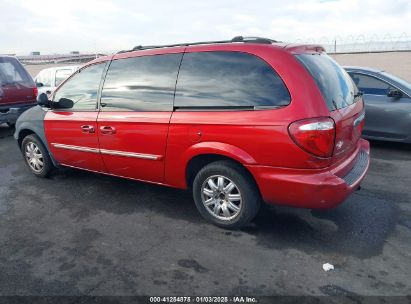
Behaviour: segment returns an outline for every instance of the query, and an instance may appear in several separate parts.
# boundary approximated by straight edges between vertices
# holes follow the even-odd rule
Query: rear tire
[[[7,125],[11,128],[15,127],[15,123],[13,123],[7,122]]]
[[[194,180],[193,185],[193,195],[196,206],[202,216],[207,220],[220,227],[228,229],[238,229],[244,226],[255,217],[259,209],[261,200],[257,186],[248,171],[241,166],[231,161],[217,161],[207,165],[199,171]]]
[[[50,157],[48,152],[41,140],[36,135],[32,134],[25,137],[22,142],[21,149],[23,156],[25,160],[26,164],[34,175],[38,177],[45,177],[49,174],[53,167],[53,164]]]

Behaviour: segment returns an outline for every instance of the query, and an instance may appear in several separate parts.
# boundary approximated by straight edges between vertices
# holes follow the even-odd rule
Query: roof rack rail
[[[270,44],[278,42],[278,41],[267,38],[259,37],[249,37],[237,36],[230,40],[207,41],[199,42],[184,43],[164,45],[159,45],[145,46],[139,45],[130,50],[125,50],[117,52],[119,53],[123,53],[133,51],[152,49],[161,48],[171,47],[186,46],[194,45],[211,44],[218,44],[238,42],[251,43],[253,43]]]

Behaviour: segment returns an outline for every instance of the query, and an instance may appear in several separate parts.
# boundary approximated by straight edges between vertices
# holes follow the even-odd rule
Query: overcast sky
[[[404,31],[411,37],[411,0],[291,0],[287,1],[267,0],[220,0],[145,1],[133,0],[62,0],[0,0],[0,53],[16,53],[22,55],[36,50],[44,53],[65,53],[71,51],[93,52],[114,51],[131,48],[136,45],[160,44],[193,41],[227,39],[237,35],[270,37],[278,40],[289,41],[314,39],[317,43],[323,37],[329,38],[363,35],[369,37],[375,34],[382,36],[388,34],[400,36]]]

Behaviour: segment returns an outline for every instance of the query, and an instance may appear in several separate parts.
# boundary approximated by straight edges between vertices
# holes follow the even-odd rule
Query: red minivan
[[[22,65],[15,57],[7,56],[0,56],[0,123],[7,123],[10,125],[14,124],[19,114],[36,104],[37,88],[32,78]]]
[[[197,207],[202,216],[217,225],[227,228],[240,228],[256,215],[261,202],[308,208],[328,208],[337,206],[359,187],[369,167],[369,143],[360,137],[364,122],[364,105],[360,94],[347,73],[317,45],[286,45],[269,39],[237,37],[228,41],[190,43],[168,46],[138,47],[90,62],[58,87],[49,101],[44,94],[39,97],[40,106],[25,112],[18,120],[15,135],[27,165],[35,175],[45,177],[54,166],[60,165],[178,188],[191,190]]]

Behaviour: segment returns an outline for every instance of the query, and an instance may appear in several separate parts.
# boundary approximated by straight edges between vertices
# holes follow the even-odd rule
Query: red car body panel
[[[264,201],[274,204],[282,204],[296,207],[311,208],[331,208],[335,207],[345,200],[348,196],[358,188],[368,169],[369,161],[363,173],[354,184],[350,185],[346,184],[342,177],[353,167],[360,149],[368,154],[370,150],[368,141],[362,139],[359,140],[354,153],[349,157],[337,164],[325,169],[296,169],[261,166],[246,166],[255,178],[261,192]]]
[[[359,186],[367,169],[353,185],[347,185],[342,179],[354,166],[360,151],[369,154],[369,144],[360,138],[362,125],[355,125],[355,120],[362,115],[364,106],[362,101],[341,109],[330,112],[313,78],[300,62],[295,58],[294,54],[320,52],[324,50],[319,46],[294,46],[245,43],[229,43],[153,49],[122,53],[97,59],[89,64],[132,57],[187,52],[230,51],[250,53],[263,59],[279,74],[291,95],[290,105],[278,109],[243,111],[184,111],[162,112],[67,112],[49,111],[45,119],[46,136],[53,156],[61,164],[123,177],[187,189],[187,166],[193,158],[208,154],[224,156],[240,163],[252,174],[265,201],[269,203],[277,203],[310,208],[335,207]],[[336,129],[336,146],[332,157],[321,158],[305,151],[295,144],[288,131],[290,123],[312,117],[330,117],[334,120]],[[98,152],[71,151],[55,147],[54,142],[94,149]],[[95,133],[83,133],[82,128],[85,124],[95,128]],[[132,157],[137,154],[148,158]]]
[[[59,111],[48,111],[44,119],[45,133],[49,147],[54,158],[60,164],[88,170],[105,173],[106,169],[99,151],[99,143],[97,131],[97,116],[98,112],[81,112]],[[66,149],[60,145],[72,146],[89,149],[88,151]],[[89,126],[95,129],[93,133],[83,131],[82,126]]]
[[[166,147],[171,112],[100,112],[97,121],[100,145],[100,149],[104,150],[117,151],[142,154],[148,158],[125,157],[120,155],[101,154],[108,173],[119,176],[159,183],[164,183],[164,174]],[[104,134],[104,126],[109,126],[115,129],[115,134]]]

